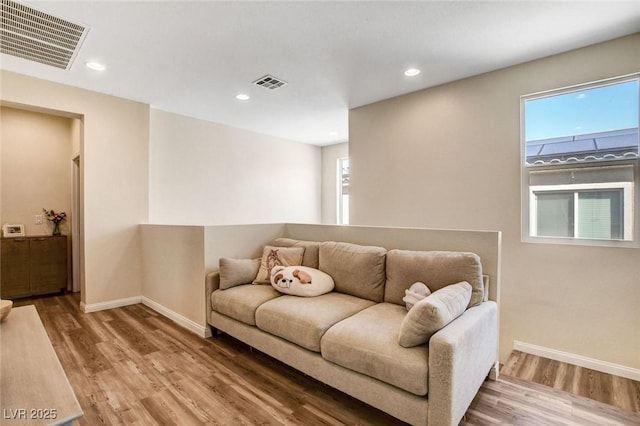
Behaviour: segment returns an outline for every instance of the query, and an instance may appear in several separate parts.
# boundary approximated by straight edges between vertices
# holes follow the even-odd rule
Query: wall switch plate
[[[35,215],[35,224],[39,225],[43,224],[43,215]]]

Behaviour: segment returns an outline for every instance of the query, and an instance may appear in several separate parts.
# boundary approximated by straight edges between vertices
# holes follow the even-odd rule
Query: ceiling
[[[324,145],[348,140],[348,109],[417,90],[623,36],[640,31],[640,1],[612,2],[500,1],[344,2],[148,1],[49,1],[22,1],[29,6],[90,28],[73,64],[68,71],[2,54],[0,68],[149,104],[153,108],[311,144]],[[268,73],[289,83],[278,90],[269,90],[251,83]],[[95,60],[107,66],[105,71],[93,71],[84,64]],[[418,67],[422,73],[414,77],[403,76],[404,69]],[[234,97],[243,92],[252,98],[242,102]]]

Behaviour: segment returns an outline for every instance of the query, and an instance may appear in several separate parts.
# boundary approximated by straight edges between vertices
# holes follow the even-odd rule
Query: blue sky
[[[532,140],[610,130],[633,127],[638,127],[639,115],[638,102],[638,93],[639,89],[638,80],[632,80],[563,94],[528,100],[525,101],[525,137],[527,141]]]

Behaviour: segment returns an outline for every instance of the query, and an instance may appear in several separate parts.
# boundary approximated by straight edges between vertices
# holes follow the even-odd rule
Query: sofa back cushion
[[[463,281],[468,282],[472,288],[472,292],[468,307],[479,305],[483,301],[484,291],[481,262],[479,256],[474,253],[438,251],[415,251],[394,249],[389,251],[386,258],[386,280],[384,301],[404,305],[403,299],[406,290],[415,282],[422,282],[426,284],[432,293],[446,286]]]
[[[333,278],[335,285],[335,291],[377,302],[382,302],[384,297],[384,287],[386,278],[385,271],[385,257],[387,252],[385,248],[373,246],[364,246],[341,242],[324,242],[320,245],[319,256],[319,269],[327,273]]]
[[[278,238],[272,242],[272,246],[287,247],[304,247],[304,251],[302,263],[302,266],[306,266],[311,268],[318,269],[319,267],[319,254],[320,242],[299,240],[287,238]]]

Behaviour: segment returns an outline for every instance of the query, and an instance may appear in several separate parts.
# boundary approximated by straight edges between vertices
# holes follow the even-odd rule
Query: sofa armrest
[[[498,314],[497,303],[488,301],[469,309],[462,315],[432,336],[429,343],[429,398],[428,425],[458,425],[486,377],[497,361],[498,326],[497,318]]]
[[[211,294],[219,288],[220,276],[218,271],[214,271],[206,274],[205,281],[205,296],[206,310],[205,315],[206,321],[208,324],[210,318],[211,306]]]

